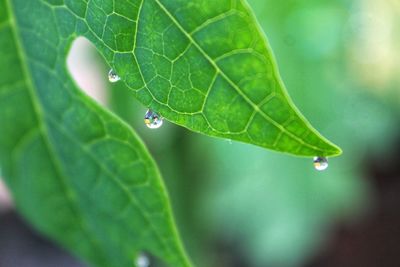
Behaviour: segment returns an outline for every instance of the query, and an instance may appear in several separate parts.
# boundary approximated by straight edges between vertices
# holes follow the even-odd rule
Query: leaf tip
[[[329,141],[326,140],[326,143],[329,147],[329,149],[327,149],[323,156],[334,157],[340,156],[343,152],[341,148],[338,146]]]

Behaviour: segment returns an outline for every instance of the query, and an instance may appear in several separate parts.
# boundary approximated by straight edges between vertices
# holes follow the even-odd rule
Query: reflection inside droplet
[[[151,129],[157,129],[161,127],[163,123],[163,118],[157,113],[149,109],[146,113],[144,119],[144,121],[147,127]]]
[[[314,157],[313,161],[314,167],[315,169],[319,171],[323,171],[327,169],[328,167],[328,159],[325,157]]]
[[[108,74],[108,78],[111,83],[114,83],[119,81],[120,79],[120,78],[117,74],[113,69],[111,69]]]

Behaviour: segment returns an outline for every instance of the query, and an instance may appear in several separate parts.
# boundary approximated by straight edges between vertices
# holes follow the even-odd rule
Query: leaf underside
[[[172,122],[204,134],[236,140],[300,156],[336,156],[341,150],[322,137],[310,126],[293,105],[286,92],[267,42],[246,3],[239,0],[195,0],[0,0],[0,158],[1,170],[21,212],[39,229],[96,266],[132,266],[136,253],[145,250],[159,257],[171,266],[190,266],[175,229],[167,196],[156,166],[140,140],[130,128],[95,103],[77,89],[65,67],[66,56],[73,40],[82,35],[93,42],[109,64],[143,104],[155,110]]]

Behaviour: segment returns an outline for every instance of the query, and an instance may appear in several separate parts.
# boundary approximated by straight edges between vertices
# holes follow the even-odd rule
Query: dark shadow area
[[[0,267],[84,267],[85,265],[81,264],[67,253],[59,248],[49,241],[43,238],[31,230],[29,226],[13,211],[0,214]]]
[[[226,266],[233,267],[251,267],[246,259],[244,254],[239,246],[233,241],[227,238],[217,241],[214,245],[215,261],[212,267]]]

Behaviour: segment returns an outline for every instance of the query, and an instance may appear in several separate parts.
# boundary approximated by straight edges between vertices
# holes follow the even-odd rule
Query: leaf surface
[[[60,1],[20,1],[0,0],[0,163],[2,174],[11,190],[18,209],[36,228],[97,267],[133,267],[136,255],[143,250],[160,258],[171,266],[191,266],[182,247],[172,217],[169,201],[157,167],[141,141],[127,125],[98,105],[76,88],[66,69],[66,56],[75,35],[62,27],[77,25],[76,21],[64,19],[61,13],[49,5]]]
[[[80,21],[79,34],[84,35],[94,42],[111,66],[117,71],[129,88],[133,90],[137,98],[145,105],[159,112],[169,120],[197,132],[253,144],[279,151],[302,156],[334,156],[341,153],[340,149],[325,139],[309,124],[292,103],[280,78],[274,58],[265,37],[246,3],[241,0],[224,0],[218,1],[202,0],[190,1],[184,0],[98,1],[92,0],[87,5],[82,2],[85,12],[77,8],[66,0],[66,5]]]

